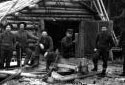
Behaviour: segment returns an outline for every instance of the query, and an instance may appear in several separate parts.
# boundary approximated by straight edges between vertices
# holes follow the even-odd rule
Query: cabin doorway
[[[59,49],[60,51],[61,45],[61,40],[65,35],[66,30],[69,29],[73,29],[74,31],[74,33],[78,33],[79,27],[79,21],[45,21],[45,28],[48,32],[48,34],[52,37],[54,44],[54,50],[57,49]]]

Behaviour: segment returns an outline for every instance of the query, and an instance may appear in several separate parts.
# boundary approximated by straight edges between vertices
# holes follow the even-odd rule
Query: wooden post
[[[75,33],[75,57],[78,57],[78,33]]]
[[[77,57],[84,57],[84,23],[85,25],[84,21],[81,21],[79,29],[79,34],[78,38],[79,36],[78,40],[79,38],[78,45],[78,54],[79,56]]]
[[[46,29],[45,28],[44,19],[41,19],[40,22],[40,27],[39,31]]]

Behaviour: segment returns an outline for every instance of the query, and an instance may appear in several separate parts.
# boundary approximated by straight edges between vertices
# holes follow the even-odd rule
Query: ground
[[[54,79],[50,77],[49,78],[50,83],[43,82],[43,80],[41,79],[33,78],[23,77],[15,79],[9,81],[2,85],[125,85],[125,77],[121,77],[118,75],[122,73],[122,64],[120,63],[116,63],[115,61],[111,62],[113,61],[109,61],[107,70],[106,74],[108,75],[104,77],[98,77],[97,75],[93,75],[79,79],[75,79],[74,81],[63,82],[59,82],[59,81],[55,83],[53,83],[51,82],[55,80]],[[42,70],[45,70],[45,62],[42,62],[40,67],[32,69],[26,69],[25,72],[38,72]],[[90,73],[95,74],[91,72],[91,70],[93,67],[93,62],[92,64],[91,60],[89,60],[88,65],[88,72],[89,70],[88,74],[92,74]],[[102,62],[100,61],[98,66],[99,68],[98,67],[98,71],[99,73],[102,69]],[[84,75],[86,75],[85,73]]]

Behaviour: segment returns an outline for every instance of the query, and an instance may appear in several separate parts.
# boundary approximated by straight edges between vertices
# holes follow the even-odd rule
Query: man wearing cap
[[[103,62],[103,69],[100,75],[101,76],[105,76],[107,67],[107,62],[109,57],[108,53],[109,55],[109,50],[111,49],[114,44],[111,34],[108,33],[107,28],[108,27],[103,27],[102,26],[101,31],[98,35],[97,33],[96,43],[95,47],[97,47],[93,50],[97,53],[96,54],[93,59],[94,67],[92,70],[93,71],[97,71],[98,69],[97,65],[99,57],[100,59],[100,56]]]
[[[75,42],[73,40],[73,29],[67,29],[66,34],[66,36],[62,39],[61,44],[61,52],[63,57],[66,58],[74,57],[75,55],[75,51],[74,53],[75,47]]]
[[[26,57],[24,63],[24,65],[27,65],[30,59],[32,52],[30,48],[29,50],[28,43],[28,39],[31,39],[38,40],[38,37],[37,37],[25,30],[24,30],[26,27],[26,23],[24,22],[22,22],[18,24],[18,26],[20,30],[19,30],[17,35],[16,36],[16,42],[17,56],[17,63],[19,67],[20,65],[21,61],[20,63],[21,59],[20,61],[21,57],[20,56],[20,48],[21,50],[21,51],[26,52]],[[23,52],[21,52],[21,53],[22,53]]]

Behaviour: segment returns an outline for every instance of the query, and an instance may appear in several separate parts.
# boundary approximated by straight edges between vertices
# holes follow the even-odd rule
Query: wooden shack
[[[97,12],[93,6],[93,0],[40,0],[38,3],[33,6],[30,6],[23,9],[13,14],[11,14],[7,16],[7,20],[12,23],[16,30],[17,28],[18,30],[17,24],[20,22],[26,22],[27,24],[27,29],[31,29],[38,28],[39,30],[39,31],[44,29],[48,31],[49,35],[52,36],[54,43],[55,49],[58,48],[60,48],[60,42],[63,36],[64,38],[65,34],[66,29],[70,29],[68,28],[74,29],[74,33],[78,33],[79,34],[78,38],[76,35],[77,41],[78,39],[76,46],[76,51],[77,57],[84,57],[84,54],[91,54],[93,51],[95,38],[98,30],[98,23],[92,23],[98,20],[96,19],[99,19],[98,16]],[[87,26],[86,28],[86,24],[87,22]]]

